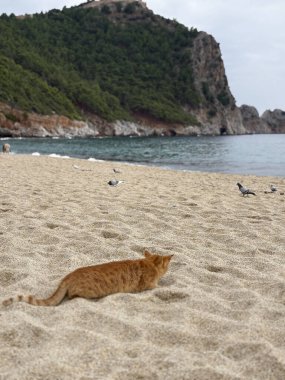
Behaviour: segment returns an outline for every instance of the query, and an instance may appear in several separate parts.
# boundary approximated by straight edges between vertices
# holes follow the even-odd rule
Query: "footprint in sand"
[[[158,298],[162,301],[169,302],[177,302],[189,297],[190,296],[186,293],[177,291],[163,291],[159,290],[155,292],[155,296]]]
[[[253,222],[257,223],[258,222],[267,221],[265,222],[269,221],[272,221],[272,218],[263,216],[247,216],[248,217],[245,217]]]
[[[114,231],[102,231],[102,236],[106,239],[110,239],[125,240],[126,238],[125,236],[121,234]]]
[[[184,219],[194,218],[197,216],[195,214],[185,213],[187,214],[183,214],[182,217]]]
[[[146,247],[138,245],[133,245],[132,247],[131,245],[131,250],[137,253],[142,254],[144,251]]]
[[[224,270],[224,268],[222,267],[210,265],[211,266],[206,267],[207,270],[211,272],[217,273],[225,271]]]
[[[47,223],[47,225],[46,226],[50,229],[54,229],[59,227],[59,225],[52,223]]]
[[[48,340],[49,334],[42,328],[33,325],[29,323],[24,322],[24,326],[20,329],[14,328],[0,333],[0,338],[3,343],[8,347],[16,347],[22,349],[28,348],[31,346],[31,342],[33,342],[33,347],[39,345],[43,340]]]
[[[9,286],[21,280],[27,276],[24,274],[15,273],[8,271],[3,270],[1,271],[0,272],[0,285],[4,287]]]
[[[206,270],[213,273],[228,273],[232,275],[234,277],[243,279],[247,277],[247,274],[238,269],[230,267],[224,267],[212,265],[210,265],[206,267]]]
[[[1,212],[5,213],[10,211],[14,211],[12,209],[6,208],[1,208],[0,211]]]
[[[47,245],[56,244],[60,242],[60,241],[59,237],[47,234],[40,234],[33,238],[32,243],[36,245],[36,244],[43,245]]]

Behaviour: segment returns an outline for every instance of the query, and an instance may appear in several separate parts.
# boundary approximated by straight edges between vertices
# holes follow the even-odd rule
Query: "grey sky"
[[[279,0],[157,0],[146,0],[148,7],[158,14],[170,19],[174,18],[188,27],[195,27],[199,30],[203,30],[213,35],[220,44],[229,84],[232,92],[236,99],[238,105],[246,104],[255,106],[261,114],[266,109],[279,108],[285,110],[285,24],[284,20],[285,10],[285,0]],[[78,5],[86,0],[0,0],[0,13],[15,14],[35,13],[65,6]]]

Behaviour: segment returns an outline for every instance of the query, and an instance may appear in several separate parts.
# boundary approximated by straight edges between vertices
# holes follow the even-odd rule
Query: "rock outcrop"
[[[285,112],[279,109],[275,109],[274,111],[267,110],[262,114],[261,119],[265,124],[269,127],[270,133],[285,133]]]
[[[270,127],[266,122],[266,121],[261,118],[260,117],[258,112],[256,108],[252,106],[244,105],[240,106],[240,110],[242,118],[242,122],[246,130],[246,133],[270,133],[272,132]]]
[[[126,121],[117,121],[114,123],[108,123],[95,115],[89,115],[86,121],[81,121],[71,120],[64,116],[53,115],[49,116],[32,113],[28,113],[12,108],[6,104],[0,103],[0,137],[86,137],[109,136],[171,136],[180,135],[182,136],[236,134],[273,133],[285,133],[285,112],[280,110],[266,111],[260,118],[256,109],[252,107],[244,105],[225,112],[222,119],[216,118],[215,123],[206,122],[200,126],[187,126],[163,123],[151,118],[143,118],[138,116],[136,121],[132,122]],[[205,111],[200,109],[201,121],[205,116]]]
[[[81,121],[71,120],[64,116],[53,115],[49,116],[32,113],[27,113],[4,104],[0,102],[0,137],[49,137],[53,136],[62,137],[73,137],[77,136],[84,137],[94,137],[98,135],[98,131],[86,122]]]
[[[266,110],[260,117],[257,110],[254,106],[242,105],[239,109],[241,113],[242,118],[242,122],[246,130],[246,133],[285,133],[285,112],[276,108],[274,111]]]
[[[84,8],[97,8],[101,9],[102,7],[106,6],[110,7],[110,11],[115,10],[119,7],[124,7],[130,4],[134,3],[134,0],[90,0],[86,2],[79,5],[79,7]],[[136,4],[137,2],[140,7],[147,9],[147,7],[146,2],[145,2],[141,0],[136,0]]]
[[[240,110],[236,107],[235,100],[229,88],[224,66],[219,45],[212,36],[204,32],[200,32],[194,42],[192,53],[193,57],[192,66],[195,86],[198,91],[199,95],[202,100],[199,109],[189,109],[197,118],[201,124],[200,134],[242,134],[247,132],[243,125]]]

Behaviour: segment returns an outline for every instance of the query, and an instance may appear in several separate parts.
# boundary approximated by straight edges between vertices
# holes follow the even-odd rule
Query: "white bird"
[[[117,174],[120,174],[121,172],[119,169],[113,168],[113,172]]]
[[[277,191],[277,187],[273,185],[270,185],[271,192],[276,192]]]

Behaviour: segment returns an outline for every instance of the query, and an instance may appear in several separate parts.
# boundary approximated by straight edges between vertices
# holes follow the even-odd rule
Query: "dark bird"
[[[122,183],[123,183],[123,181],[115,180],[117,179],[113,179],[109,181],[108,180],[108,184],[111,186],[116,186]]]
[[[249,195],[249,194],[253,195],[257,195],[255,193],[248,189],[244,187],[239,183],[237,183],[237,185],[239,188],[239,189],[243,196],[245,195]]]

